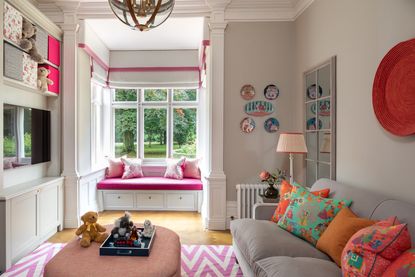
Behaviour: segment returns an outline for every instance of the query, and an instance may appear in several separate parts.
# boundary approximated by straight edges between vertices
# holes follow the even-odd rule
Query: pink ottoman
[[[94,243],[88,248],[82,248],[79,244],[78,239],[73,240],[65,247],[45,266],[44,277],[93,277],[97,276],[101,277],[108,276],[136,277],[140,276],[151,277],[160,277],[181,276],[181,246],[179,237],[176,233],[168,229],[157,226],[155,240],[149,257],[133,257],[99,256],[99,248],[100,244]],[[113,226],[107,226],[109,232]]]

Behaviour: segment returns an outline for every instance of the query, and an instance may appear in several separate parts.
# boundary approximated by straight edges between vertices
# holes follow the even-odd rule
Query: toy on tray
[[[131,215],[129,212],[125,212],[124,216],[121,217],[116,220],[115,219],[114,226],[116,226],[112,229],[111,233],[115,240],[116,239],[122,239],[127,240],[130,238],[131,234],[132,228],[134,224],[131,220]]]

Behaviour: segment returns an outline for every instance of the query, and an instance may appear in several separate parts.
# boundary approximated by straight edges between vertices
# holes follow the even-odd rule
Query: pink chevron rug
[[[243,276],[238,264],[236,262],[232,247],[231,246],[215,245],[183,245],[181,254],[182,258],[182,277],[189,277],[197,276],[206,277],[238,277]],[[43,276],[43,270],[48,261],[62,249],[66,245],[61,243],[45,243],[30,254],[21,260],[5,272],[1,277],[39,277]]]

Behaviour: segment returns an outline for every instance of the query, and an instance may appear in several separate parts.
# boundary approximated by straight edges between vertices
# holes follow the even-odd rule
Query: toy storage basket
[[[4,43],[4,76],[15,80],[23,81],[23,52],[17,48],[13,46],[8,43]]]
[[[48,57],[48,33],[44,30],[41,28],[37,27],[36,40],[36,44],[39,54],[42,55],[43,58],[47,59]]]

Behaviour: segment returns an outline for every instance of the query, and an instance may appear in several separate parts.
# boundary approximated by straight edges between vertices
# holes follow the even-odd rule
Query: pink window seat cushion
[[[113,178],[105,179],[101,181],[97,184],[97,189],[102,190],[203,190],[203,184],[201,180],[195,179],[185,178],[181,180],[164,178],[165,177],[143,177],[141,178],[125,179],[117,178]]]

